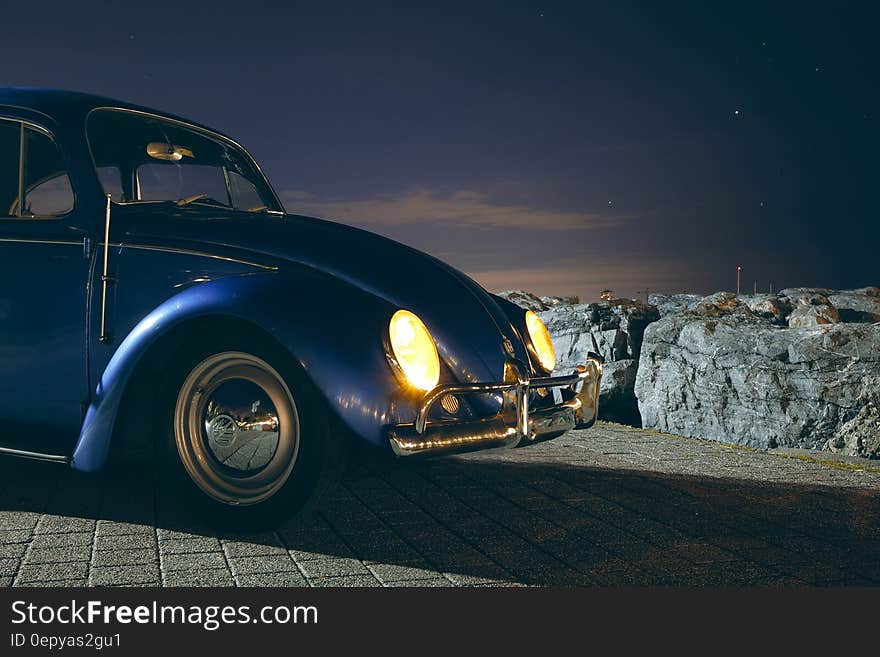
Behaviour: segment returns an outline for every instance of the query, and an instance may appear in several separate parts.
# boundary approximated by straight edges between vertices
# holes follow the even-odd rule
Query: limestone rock
[[[781,325],[785,323],[788,316],[792,310],[790,302],[784,297],[768,294],[742,296],[738,298],[756,315]]]
[[[862,405],[857,415],[840,427],[825,447],[830,451],[850,456],[857,456],[880,460],[880,392],[875,396],[870,396],[864,405]],[[880,380],[876,380],[875,385],[880,384]]]
[[[535,312],[539,312],[547,309],[548,307],[539,296],[533,294],[522,290],[509,290],[498,293],[499,296],[521,307]]]
[[[646,328],[635,388],[643,426],[672,433],[760,447],[786,447],[825,448],[832,438],[845,449],[872,454],[866,427],[871,427],[870,413],[862,410],[880,383],[880,324],[840,323],[830,299],[838,294],[877,298],[860,292],[834,293],[825,289],[801,288],[781,291],[777,301],[750,299],[720,292],[689,306],[686,311],[666,316]],[[793,309],[782,325],[774,308],[784,313],[789,305]],[[813,324],[797,326],[806,317],[813,318]],[[818,324],[820,317],[829,323]]]
[[[880,322],[880,287],[870,287],[857,290],[837,292],[828,296],[829,301],[837,309],[841,321],[851,323],[863,322],[868,323]]]
[[[681,293],[672,295],[655,293],[648,296],[648,304],[657,308],[660,317],[664,317],[668,315],[684,311],[690,305],[699,301],[703,298],[701,295]]]
[[[817,304],[815,305],[797,305],[788,317],[788,323],[789,327],[796,328],[840,323],[840,318],[837,309],[833,306],[829,304]]]

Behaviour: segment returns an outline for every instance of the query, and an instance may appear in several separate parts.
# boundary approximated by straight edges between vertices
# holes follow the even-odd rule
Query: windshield
[[[253,212],[282,211],[264,178],[247,154],[233,144],[218,136],[154,116],[113,109],[99,109],[91,113],[88,120],[87,133],[98,176],[105,193],[118,203],[145,202],[174,202],[181,206],[193,205]]]

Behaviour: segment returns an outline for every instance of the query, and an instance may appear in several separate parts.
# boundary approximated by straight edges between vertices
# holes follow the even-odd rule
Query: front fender
[[[341,420],[357,435],[377,445],[384,445],[382,430],[384,425],[412,420],[415,400],[399,385],[385,357],[383,339],[388,320],[396,309],[392,304],[341,280],[315,272],[301,271],[294,274],[287,272],[266,272],[230,277],[194,285],[176,294],[148,313],[120,343],[99,379],[72,457],[72,466],[78,470],[94,472],[106,463],[114,427],[127,384],[142,358],[159,338],[188,321],[211,316],[233,318],[253,324],[269,334],[291,354]]]

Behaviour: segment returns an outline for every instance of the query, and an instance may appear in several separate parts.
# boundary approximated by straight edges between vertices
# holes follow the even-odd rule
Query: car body
[[[0,298],[0,412],[7,429],[0,445],[1,452],[67,462],[81,471],[96,471],[106,464],[112,441],[124,440],[125,403],[141,370],[159,371],[187,358],[168,346],[186,343],[191,349],[234,332],[237,345],[260,342],[262,353],[289,360],[337,424],[361,441],[400,456],[435,454],[528,443],[595,422],[601,362],[591,358],[578,371],[554,377],[539,362],[524,310],[488,292],[464,274],[422,252],[354,227],[287,213],[251,156],[230,138],[186,119],[127,103],[79,93],[30,89],[5,89],[0,94],[0,183],[0,259],[4,283]],[[210,400],[202,418],[211,449],[278,434],[280,420],[273,401],[243,391],[241,400]],[[389,321],[401,309],[412,313],[427,327],[440,363],[436,383],[428,391],[409,384],[389,341]],[[195,179],[221,191],[174,199],[166,195]],[[18,133],[17,176],[12,162]]]

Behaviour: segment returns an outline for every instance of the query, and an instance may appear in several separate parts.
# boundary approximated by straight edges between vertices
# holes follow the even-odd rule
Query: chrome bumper
[[[391,427],[387,432],[390,444],[396,456],[447,454],[494,447],[514,447],[523,442],[534,441],[549,434],[560,434],[573,428],[588,428],[594,424],[598,411],[599,386],[602,373],[601,360],[591,358],[570,375],[530,379],[522,374],[524,368],[511,361],[505,371],[505,381],[500,382],[465,384],[442,384],[429,391],[422,401],[415,422]],[[493,417],[473,420],[448,420],[429,422],[428,417],[433,405],[445,395],[464,395],[494,393],[503,393],[502,412]],[[530,392],[543,390],[549,395],[556,388],[560,392],[553,397],[560,402],[548,408],[529,410]]]

